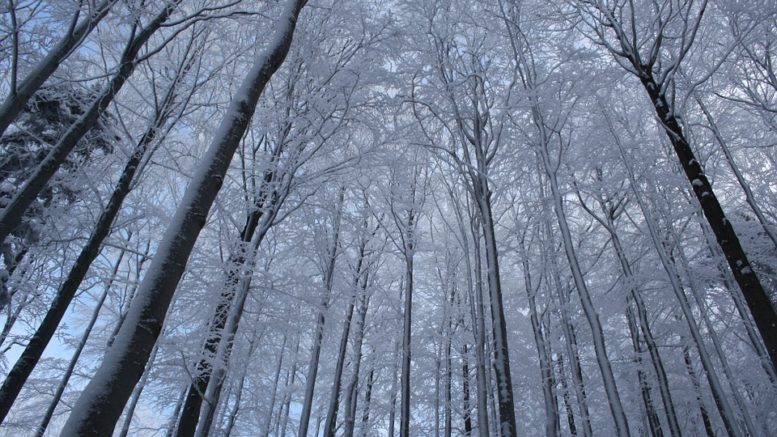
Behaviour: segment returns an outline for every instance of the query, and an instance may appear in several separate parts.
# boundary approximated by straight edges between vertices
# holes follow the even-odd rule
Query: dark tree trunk
[[[124,168],[105,209],[99,217],[89,238],[72,267],[54,299],[46,315],[25,349],[6,378],[0,391],[0,424],[4,419],[53,336],[71,302],[87,274],[92,263],[98,256],[103,242],[110,233],[112,225],[132,187],[132,182],[143,159],[152,143],[167,121],[170,108],[175,96],[175,85],[171,85],[162,104],[160,112],[141,138],[133,153]]]
[[[736,281],[740,287],[760,333],[772,362],[772,367],[777,371],[777,313],[747,257],[734,229],[724,212],[702,168],[685,136],[679,122],[666,99],[652,75],[643,71],[639,78],[651,99],[658,117],[669,139],[706,218],[721,248]]]
[[[299,13],[305,4],[306,0],[289,0],[272,44],[258,57],[240,88],[238,96],[232,101],[218,132],[201,162],[160,244],[159,248],[130,308],[127,319],[101,365],[77,402],[63,430],[62,436],[102,436],[111,434],[132,390],[139,379],[162,327],[166,313],[199,233],[204,225],[211,206],[222,185],[225,174],[236,149],[249,124],[263,90],[288,53]]]

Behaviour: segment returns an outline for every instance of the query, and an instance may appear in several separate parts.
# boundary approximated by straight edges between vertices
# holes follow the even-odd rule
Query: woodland
[[[462,436],[769,437],[777,434],[777,1],[759,0],[2,0],[0,18],[0,436],[160,436],[361,437]]]

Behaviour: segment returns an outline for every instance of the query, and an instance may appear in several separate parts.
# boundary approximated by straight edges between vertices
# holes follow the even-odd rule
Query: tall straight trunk
[[[498,401],[499,421],[499,436],[504,437],[515,437],[517,433],[514,402],[507,336],[507,332],[500,277],[495,229],[491,207],[491,193],[484,177],[481,176],[480,187],[476,192],[481,193],[476,200],[479,206],[486,258],[488,289],[489,287],[491,313],[493,328],[493,350],[494,356],[493,367]]]
[[[361,289],[359,300],[359,308],[355,334],[353,345],[353,358],[352,362],[353,368],[351,379],[346,389],[344,427],[344,437],[353,437],[356,423],[357,405],[359,389],[359,382],[362,359],[362,349],[365,332],[366,318],[369,302],[369,296],[367,296],[367,279],[366,274]]]
[[[159,333],[174,292],[199,233],[204,225],[211,206],[220,189],[230,161],[252,117],[259,98],[265,86],[284,60],[289,50],[298,15],[307,0],[289,0],[279,23],[276,35],[265,51],[258,57],[230,105],[227,114],[222,122],[208,151],[202,160],[161,242],[149,270],[145,276],[117,338],[103,362],[77,402],[63,430],[63,436],[97,436],[110,434],[134,386],[140,377]]]
[[[611,214],[606,213],[606,226],[624,276],[624,281],[629,285],[630,295],[636,308],[636,317],[638,321],[642,336],[645,342],[657,380],[660,394],[667,419],[667,423],[672,437],[681,437],[682,434],[676,412],[663,362],[651,330],[646,308],[640,292],[635,287],[635,279],[632,269],[615,228],[615,224]]]
[[[133,419],[135,410],[145,387],[148,379],[158,351],[158,345],[155,345],[153,349],[147,366],[139,382],[134,389],[128,406],[123,425],[118,437],[126,437],[129,433],[129,429]]]
[[[777,312],[754,270],[731,223],[727,218],[700,163],[697,159],[674,112],[676,108],[666,99],[651,72],[643,72],[639,77],[653,104],[656,113],[670,141],[705,216],[723,252],[735,279],[743,293],[770,357],[773,367],[777,370]]]
[[[567,384],[565,371],[563,363],[563,354],[559,354],[556,362],[558,365],[558,372],[561,389],[563,393],[562,397],[565,408],[568,428],[571,435],[575,437],[577,436],[577,428],[571,403]]]
[[[112,287],[125,254],[125,250],[122,250],[119,254],[111,272],[111,276],[96,304],[91,317],[64,373],[55,392],[54,396],[50,403],[36,432],[37,437],[42,437],[45,432],[66,388],[72,375],[79,358],[86,344],[99,315],[101,309]],[[131,233],[126,240],[130,241]]]
[[[270,227],[275,217],[275,213],[264,216],[262,222],[258,225],[259,230],[254,236],[250,244],[249,251],[244,265],[239,274],[237,289],[227,315],[214,358],[212,376],[209,381],[203,397],[205,403],[199,416],[195,436],[205,436],[210,434],[218,407],[223,385],[226,380],[235,338],[237,334],[244,311],[245,303],[249,293],[254,270],[255,259],[259,246]]]
[[[633,306],[631,302],[627,302],[626,314],[627,322],[634,352],[634,359],[637,370],[638,383],[643,403],[645,417],[647,418],[648,425],[651,437],[663,437],[663,433],[659,419],[652,398],[651,387],[644,369],[644,365],[642,356],[644,352],[642,346]]]
[[[394,437],[396,417],[397,386],[400,357],[400,341],[395,340],[393,359],[392,376],[392,382],[390,390],[389,399],[388,433],[388,437]]]
[[[364,406],[363,412],[361,420],[361,430],[360,437],[368,437],[370,429],[369,424],[372,393],[374,382],[375,367],[371,367],[367,377],[367,385],[365,393]]]
[[[444,356],[445,364],[444,387],[444,436],[449,437],[451,436],[452,428],[452,395],[451,391],[452,387],[452,358],[451,354],[452,348],[452,344],[451,337],[453,334],[452,324],[449,317],[447,334],[445,340]]]
[[[223,437],[229,437],[233,429],[240,411],[244,386],[248,371],[247,366],[244,367],[236,389],[236,394],[234,404],[227,417],[227,423],[223,432]],[[256,333],[254,334],[249,342],[248,358],[250,361],[258,341]],[[284,343],[286,338],[284,337]]]
[[[346,310],[339,344],[337,357],[334,374],[334,378],[324,428],[324,435],[328,437],[334,437],[336,429],[336,425],[339,406],[343,372],[348,342],[353,314],[358,293],[362,283],[364,260],[366,249],[367,239],[360,240],[353,284],[353,291]]]
[[[149,153],[149,149],[155,141],[171,115],[172,108],[175,102],[178,79],[168,89],[153,122],[143,134],[122,171],[118,181],[105,208],[99,217],[87,241],[58,291],[46,315],[12,369],[7,376],[0,391],[0,423],[4,420],[9,410],[52,338],[66,311],[88,272],[91,265],[99,254],[103,243],[110,233],[112,225],[132,187],[132,183],[143,160]],[[178,72],[179,79],[189,68],[184,65]]]
[[[176,8],[181,0],[176,0],[168,3],[160,13],[144,27],[138,29],[139,21],[133,28],[132,37],[125,47],[120,59],[116,73],[112,76],[108,84],[92,102],[82,115],[70,126],[22,185],[0,214],[0,246],[19,224],[25,212],[48,183],[76,145],[94,126],[127,81],[138,64],[144,58],[139,56],[139,52],[155,32],[161,28]]]
[[[331,244],[327,249],[327,259],[324,267],[323,278],[324,286],[317,314],[316,325],[306,379],[306,385],[300,418],[300,423],[298,431],[298,437],[307,437],[315,387],[324,332],[327,312],[329,307],[333,283],[336,260],[338,255],[340,225],[345,188],[341,186],[336,213],[333,225],[333,238]]]
[[[705,431],[708,437],[715,437],[716,434],[713,428],[709,414],[703,400],[701,392],[701,386],[699,380],[693,367],[689,349],[690,349],[684,340],[682,348],[684,363],[690,380],[694,388],[697,403]]]
[[[563,204],[562,196],[560,192],[555,169],[551,163],[546,144],[539,146],[539,152],[551,189],[551,193],[555,212],[566,256],[581,303],[582,308],[591,330],[596,358],[602,377],[610,409],[615,425],[617,435],[624,437],[630,436],[628,421],[617,388],[616,382],[608,355],[602,326],[579,264]]]
[[[260,435],[262,437],[267,437],[270,433],[271,425],[277,394],[281,371],[283,363],[283,358],[285,353],[287,338],[285,334],[282,341],[281,352],[279,355],[274,373],[272,393],[271,394],[269,407],[267,411]]]
[[[524,280],[529,306],[530,318],[535,344],[537,351],[543,390],[543,397],[545,405],[545,432],[547,437],[553,437],[558,435],[560,427],[557,397],[555,391],[555,386],[553,374],[552,364],[549,360],[551,357],[546,348],[547,341],[541,327],[537,308],[535,295],[536,289],[532,283],[531,274],[523,240],[521,240],[520,245],[522,252],[522,263]]]
[[[285,377],[284,392],[284,398],[277,423],[275,435],[285,437],[290,412],[290,408],[292,393],[292,389],[295,383],[298,363],[299,348],[301,337],[298,332],[296,340],[292,365]]]
[[[220,343],[224,336],[229,313],[235,304],[237,291],[240,286],[240,276],[253,253],[251,248],[252,240],[256,239],[254,251],[263,240],[272,223],[272,219],[280,206],[273,199],[273,193],[269,187],[273,177],[273,172],[269,171],[264,174],[263,184],[261,191],[255,203],[247,215],[245,223],[240,233],[240,240],[230,254],[226,276],[217,305],[209,323],[207,335],[202,348],[203,354],[196,367],[196,375],[189,387],[176,430],[176,436],[188,436],[194,434],[199,419],[203,396],[211,380],[213,370],[212,359],[217,353]]]
[[[550,269],[549,275],[550,281],[546,281],[546,285],[549,289],[548,294],[554,292],[558,301],[558,307],[561,318],[562,331],[567,355],[570,365],[570,372],[573,381],[578,408],[582,423],[582,437],[592,437],[593,433],[588,405],[588,400],[577,341],[577,333],[570,314],[570,308],[571,304],[570,297],[571,292],[565,289],[560,277],[560,272],[555,251],[556,244],[550,220],[549,206],[544,201],[543,206],[543,229],[546,240],[544,246],[552,248],[549,250],[545,249],[544,258],[545,265]],[[545,185],[541,182],[539,186],[541,198],[546,198]]]
[[[694,341],[717,408],[727,432],[734,437],[742,435],[734,420],[735,415],[723,391],[705,344],[684,290],[680,282],[674,263],[666,252],[662,238],[659,234],[651,213],[638,190],[632,167],[626,156],[624,148],[616,136],[615,143],[619,148],[622,160],[627,173],[633,194],[638,203],[641,210],[653,244],[662,265],[667,274],[671,288],[675,295]]]
[[[461,217],[457,214],[464,252],[468,295],[470,302],[470,311],[473,324],[476,366],[477,420],[478,433],[482,437],[489,437],[490,433],[488,410],[488,397],[487,390],[488,384],[485,347],[486,343],[486,333],[483,294],[479,267],[473,270],[470,256],[474,256],[476,264],[480,266],[479,241],[477,237],[476,224],[471,221],[470,225],[474,246],[471,252],[468,243],[470,237],[465,230]],[[473,285],[473,274],[477,275]]]
[[[216,308],[209,324],[206,338],[202,347],[203,355],[196,367],[196,375],[189,387],[176,430],[176,436],[186,436],[193,435],[199,421],[203,398],[211,380],[213,369],[213,359],[217,355],[221,343],[227,334],[225,331],[229,316],[238,299],[238,291],[245,284],[241,284],[241,275],[250,275],[253,270],[253,265],[249,265],[249,260],[253,260],[254,254],[272,224],[272,220],[279,207],[274,201],[264,202],[265,198],[270,198],[272,194],[266,192],[272,173],[265,173],[264,185],[257,201],[248,214],[237,245],[230,254],[229,267]],[[265,211],[264,206],[270,206],[270,211]],[[248,281],[244,276],[243,280]]]
[[[469,355],[467,343],[466,342],[462,344],[461,356],[462,362],[461,366],[462,386],[462,406],[463,414],[462,414],[464,434],[465,437],[470,437],[472,433],[472,424],[470,400],[470,380]]]
[[[62,62],[78,47],[108,13],[116,0],[103,0],[93,8],[88,4],[88,14],[82,21],[78,21],[81,11],[75,13],[64,34],[48,52],[45,57],[38,62],[24,79],[10,90],[9,94],[0,106],[0,137],[23,110],[28,101],[57,69]],[[79,6],[84,2],[79,2]]]
[[[404,304],[403,318],[401,371],[400,382],[400,437],[410,437],[410,390],[411,344],[412,299],[413,293],[413,266],[414,261],[412,245],[405,253]],[[410,218],[408,225],[412,226],[412,218]]]

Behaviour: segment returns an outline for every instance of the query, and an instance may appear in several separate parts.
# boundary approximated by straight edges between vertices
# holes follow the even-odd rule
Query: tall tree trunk
[[[491,207],[490,191],[485,178],[481,175],[480,187],[475,191],[479,193],[477,201],[479,207],[484,243],[490,299],[491,315],[493,327],[493,348],[494,358],[493,365],[499,408],[499,436],[504,437],[515,437],[517,433],[514,402],[507,336],[507,332],[501,286],[495,229]]]
[[[399,366],[400,360],[400,341],[395,340],[394,349],[394,353],[392,357],[393,362],[392,375],[392,382],[390,390],[389,398],[388,434],[388,437],[394,437],[396,416],[397,387]]]
[[[169,87],[152,124],[147,128],[124,167],[117,183],[105,208],[99,217],[87,241],[58,291],[46,315],[25,349],[6,378],[0,391],[0,423],[4,420],[10,408],[51,340],[67,309],[87,274],[92,263],[98,256],[103,243],[110,233],[112,225],[125,199],[132,189],[132,183],[143,160],[149,154],[149,150],[171,115],[176,98],[176,89],[179,83],[177,78]],[[177,77],[181,78],[191,65],[180,67]]]
[[[405,262],[404,295],[404,305],[403,318],[401,372],[400,381],[400,437],[410,437],[410,390],[411,344],[412,299],[413,291],[413,266],[414,260],[412,242],[409,248],[406,243]],[[413,226],[413,217],[411,212],[408,222],[408,227]]]
[[[617,386],[608,355],[601,323],[580,267],[563,205],[562,196],[560,192],[555,170],[549,156],[547,148],[547,141],[537,148],[551,188],[551,193],[555,212],[565,252],[580,299],[582,308],[591,330],[596,358],[602,377],[606,394],[618,436],[626,437],[630,436],[628,421],[618,392]]]
[[[49,50],[45,57],[38,62],[24,79],[16,86],[12,87],[9,94],[0,107],[0,137],[23,110],[28,101],[57,69],[62,62],[77,48],[108,13],[116,0],[104,0],[92,8],[91,2],[87,3],[88,15],[78,23],[78,19],[81,14],[80,6],[83,2],[78,2],[79,10],[74,15],[60,40]]]
[[[646,345],[658,383],[659,389],[671,436],[676,437],[681,437],[682,435],[664,366],[654,338],[651,329],[645,304],[640,292],[632,285],[636,283],[632,269],[615,228],[615,224],[611,214],[605,213],[606,219],[606,227],[624,275],[624,281],[629,284],[630,294],[636,308],[636,317],[639,322],[641,333]]]
[[[226,427],[223,432],[223,437],[229,437],[234,428],[241,405],[242,396],[246,377],[248,372],[247,366],[246,365],[241,373],[241,375],[236,392],[234,404],[228,415]],[[254,333],[249,342],[248,359],[250,360],[260,337]],[[286,338],[284,337],[284,343]]]
[[[773,368],[777,369],[777,313],[771,300],[765,291],[750,262],[731,223],[727,218],[700,163],[697,159],[674,112],[675,108],[667,100],[651,73],[643,71],[639,78],[653,103],[655,111],[669,139],[706,218],[723,252],[735,279],[743,293],[770,357]]]
[[[125,47],[118,65],[118,69],[106,86],[84,112],[67,130],[33,171],[30,176],[0,213],[0,246],[18,225],[27,209],[35,200],[77,144],[93,127],[119,92],[143,57],[139,57],[140,50],[157,30],[161,28],[176,8],[181,0],[176,0],[168,3],[160,13],[144,27],[138,28],[140,23],[136,22],[133,28],[132,37]]]
[[[286,347],[287,337],[285,334],[282,341],[281,352],[279,355],[273,378],[273,387],[270,399],[270,404],[265,417],[264,423],[262,426],[262,430],[260,434],[261,437],[269,437],[271,425],[277,395],[277,391],[283,360]]]
[[[306,380],[306,385],[300,418],[300,423],[298,431],[298,437],[307,437],[315,387],[321,349],[325,326],[327,312],[329,307],[333,283],[335,266],[338,253],[340,225],[345,188],[341,186],[336,213],[333,225],[333,238],[331,242],[331,246],[327,248],[327,259],[324,267],[323,278],[324,286],[317,314],[316,324]]]
[[[299,348],[301,337],[298,331],[296,340],[292,365],[285,377],[284,393],[284,398],[277,423],[276,430],[276,435],[285,437],[290,411],[290,407],[293,387],[295,383],[298,364]]]
[[[58,405],[76,366],[78,360],[86,344],[99,315],[99,313],[112,287],[125,254],[125,250],[121,250],[113,267],[110,278],[96,304],[91,317],[65,371],[56,390],[53,398],[50,403],[36,432],[37,437],[42,437]],[[131,232],[127,239],[128,243],[131,237]]]
[[[345,407],[344,428],[344,437],[353,437],[355,431],[360,372],[362,360],[362,349],[365,332],[366,317],[369,303],[369,297],[366,290],[368,277],[365,274],[360,291],[358,316],[353,346],[353,368],[351,380],[346,389]]]
[[[186,398],[176,431],[176,436],[188,436],[193,435],[200,417],[203,396],[211,380],[213,369],[212,359],[216,355],[225,334],[225,329],[230,312],[235,304],[237,292],[241,285],[241,273],[247,268],[252,273],[253,265],[247,267],[248,259],[253,259],[253,255],[269,230],[273,219],[280,206],[275,200],[273,191],[269,186],[274,176],[273,171],[267,171],[264,175],[262,187],[255,202],[247,216],[246,221],[240,233],[240,240],[230,254],[226,276],[217,305],[211,318],[205,340],[202,348],[203,354],[196,367],[196,375],[189,387]]]
[[[466,232],[461,216],[457,213],[457,217],[463,248],[466,271],[467,287],[468,296],[470,301],[470,316],[473,322],[473,338],[475,345],[476,375],[477,411],[477,424],[479,435],[483,437],[489,437],[490,433],[488,410],[487,377],[486,354],[485,350],[486,342],[486,335],[484,306],[480,272],[480,268],[474,269],[470,257],[474,257],[478,266],[480,265],[479,246],[476,229],[476,225],[471,219],[470,224],[471,233]],[[468,243],[471,234],[475,246],[471,252]],[[472,274],[478,275],[473,283]]]
[[[470,375],[468,349],[466,341],[462,346],[461,355],[462,361],[462,365],[461,369],[462,373],[462,397],[463,421],[464,437],[470,437],[472,433],[472,425],[470,399]]]
[[[563,400],[565,408],[568,428],[570,433],[573,437],[577,437],[577,427],[575,422],[574,413],[571,404],[570,399],[563,362],[563,354],[559,353],[556,362],[558,365],[558,369],[559,379],[563,393]]]
[[[371,367],[368,373],[367,381],[367,385],[365,393],[364,407],[362,416],[361,421],[361,430],[360,437],[367,437],[370,433],[369,421],[370,417],[370,411],[375,369]]]
[[[139,382],[134,389],[128,406],[123,425],[118,437],[125,437],[129,434],[129,429],[131,425],[135,410],[150,374],[153,365],[158,351],[158,344],[153,349],[147,366]]]
[[[625,150],[617,137],[615,137],[615,143],[619,148],[622,160],[627,173],[633,194],[639,205],[645,220],[653,245],[666,272],[671,286],[690,331],[696,346],[717,407],[727,432],[733,436],[741,436],[741,433],[734,420],[735,415],[723,391],[702,337],[698,326],[680,281],[673,262],[667,253],[649,209],[643,200],[638,190],[632,167],[625,154]]]
[[[334,379],[324,427],[324,435],[327,437],[334,437],[336,429],[337,415],[338,415],[343,372],[352,319],[356,301],[364,274],[364,258],[366,254],[366,249],[367,239],[362,239],[359,244],[355,272],[355,276],[353,282],[352,294],[346,309],[334,373]],[[363,230],[366,230],[366,223]]]
[[[543,258],[546,268],[550,269],[549,276],[551,281],[546,281],[546,285],[549,289],[548,294],[554,292],[558,301],[558,307],[561,318],[561,323],[567,356],[570,364],[570,371],[574,385],[575,393],[582,424],[582,437],[593,437],[591,418],[588,406],[588,400],[577,341],[577,333],[570,314],[571,303],[570,298],[571,292],[565,289],[560,277],[560,271],[556,257],[556,244],[551,223],[549,207],[546,201],[543,205],[543,229],[545,236],[544,246],[551,248],[544,250]],[[540,198],[546,198],[544,183],[540,182]]]
[[[137,382],[161,329],[168,307],[198,235],[204,225],[211,206],[222,184],[225,173],[238,144],[246,130],[264,87],[283,62],[289,50],[298,15],[307,0],[289,0],[279,22],[276,36],[267,48],[256,60],[232,102],[205,157],[201,161],[177,211],[159,245],[159,249],[140,287],[118,336],[103,362],[77,402],[63,430],[63,436],[97,436],[110,434],[134,386]]]
[[[694,369],[690,355],[689,347],[687,346],[687,342],[683,341],[683,347],[682,345],[684,363],[690,380],[694,388],[697,404],[700,411],[700,414],[707,437],[716,437],[716,434],[712,425],[710,417],[702,397],[701,390],[701,385]]]
[[[529,268],[528,257],[525,246],[525,241],[521,238],[519,246],[521,250],[524,284],[526,289],[529,307],[530,318],[535,344],[537,351],[543,390],[543,397],[545,405],[545,432],[547,437],[553,437],[557,436],[560,427],[557,397],[555,391],[555,386],[553,374],[552,364],[549,360],[551,357],[547,350],[546,346],[547,342],[540,323],[536,302],[535,295],[537,288],[532,284],[531,273]]]
[[[643,351],[640,340],[639,331],[631,302],[627,302],[626,314],[628,326],[634,352],[634,359],[637,370],[638,382],[643,403],[645,416],[647,419],[651,437],[663,437],[663,433],[659,419],[652,399],[651,388],[644,370],[644,366],[642,357]]]

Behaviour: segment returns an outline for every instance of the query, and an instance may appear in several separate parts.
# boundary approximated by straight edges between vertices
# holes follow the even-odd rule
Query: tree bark
[[[142,161],[149,153],[149,149],[154,142],[171,115],[170,111],[175,99],[177,80],[168,89],[153,122],[143,134],[125,166],[106,206],[97,221],[87,241],[58,291],[46,315],[25,349],[6,378],[0,391],[0,424],[6,417],[7,413],[47,347],[93,262],[99,254],[103,243],[110,233],[112,225],[132,187],[132,183]],[[183,67],[178,73],[184,73],[188,68]]]
[[[669,103],[651,74],[643,71],[639,77],[653,104],[656,113],[670,141],[705,216],[721,248],[736,281],[743,293],[770,357],[773,367],[777,372],[777,315],[773,304],[752,267],[732,225],[726,216],[701,165],[697,159],[674,113],[674,108]]]
[[[78,360],[86,344],[99,315],[99,313],[110,291],[118,273],[118,270],[124,257],[125,251],[121,250],[112,270],[111,276],[95,306],[93,313],[72,356],[67,368],[63,375],[52,399],[45,413],[36,433],[37,437],[43,437],[43,436],[67,386],[72,375]],[[127,237],[128,243],[132,235],[131,234]]]
[[[298,15],[306,0],[289,0],[273,41],[257,59],[240,88],[217,132],[212,144],[199,166],[160,244],[156,255],[140,287],[118,336],[103,362],[77,402],[63,430],[63,436],[98,436],[111,434],[121,411],[138,379],[160,332],[169,305],[198,235],[204,225],[211,206],[220,189],[230,161],[252,117],[259,98],[265,86],[284,60],[289,50]]]

